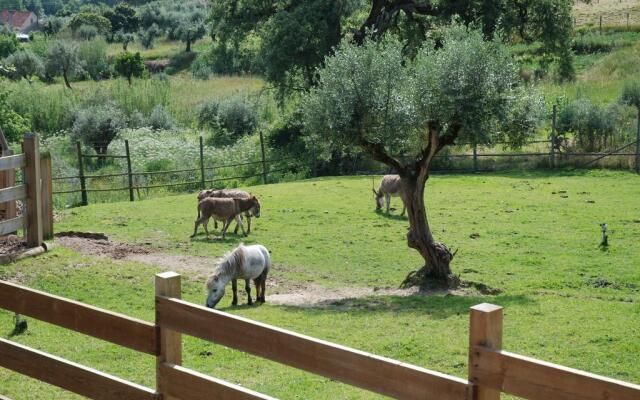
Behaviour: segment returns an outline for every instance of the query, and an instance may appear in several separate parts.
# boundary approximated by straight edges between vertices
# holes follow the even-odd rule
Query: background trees
[[[366,39],[361,46],[347,40],[342,43],[333,56],[326,59],[324,68],[319,71],[318,84],[304,100],[304,116],[307,134],[326,155],[331,151],[357,147],[378,161],[390,166],[401,175],[410,225],[407,237],[408,245],[418,251],[425,260],[425,266],[416,274],[409,277],[407,283],[423,283],[428,279],[450,281],[453,277],[449,265],[454,254],[444,245],[435,241],[428,223],[424,200],[424,191],[433,157],[444,148],[460,141],[489,144],[501,139],[518,146],[535,129],[543,108],[542,100],[532,90],[522,90],[513,60],[503,46],[494,41],[485,41],[481,32],[458,26],[445,30],[438,46],[433,41],[426,41],[417,51],[415,58],[409,59],[403,53],[405,45],[393,36],[378,42]]]
[[[23,78],[31,84],[33,76],[42,76],[44,73],[44,65],[42,61],[39,57],[29,50],[21,50],[6,58],[6,63],[14,68],[15,74],[18,78]]]

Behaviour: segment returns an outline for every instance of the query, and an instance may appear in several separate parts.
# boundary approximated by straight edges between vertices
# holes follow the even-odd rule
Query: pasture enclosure
[[[93,399],[201,399],[215,397],[227,399],[271,399],[271,397],[190,370],[182,367],[182,334],[193,336],[388,396],[401,399],[466,399],[499,400],[501,391],[528,399],[590,399],[631,400],[640,397],[640,386],[552,364],[502,351],[503,308],[489,304],[481,304],[471,308],[469,336],[469,379],[462,379],[338,345],[186,302],[181,299],[181,276],[168,271],[156,275],[155,306],[155,324],[128,317],[0,280],[0,308],[29,316],[156,357],[156,389],[147,388],[4,339],[0,340],[0,366]]]
[[[21,229],[25,230],[26,243],[28,247],[36,247],[42,245],[44,238],[49,238],[53,236],[53,211],[51,171],[51,158],[47,155],[41,156],[37,134],[25,134],[22,146],[23,154],[13,155],[7,147],[3,148],[3,157],[0,157],[0,218],[0,237],[14,233]],[[22,168],[22,184],[16,185],[16,172]],[[19,216],[18,212],[17,201],[21,201],[26,204]]]

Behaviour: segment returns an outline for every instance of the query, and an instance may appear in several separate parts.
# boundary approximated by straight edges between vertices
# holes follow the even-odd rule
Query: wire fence
[[[609,27],[618,28],[636,29],[640,27],[640,2],[637,0],[593,0],[589,3],[580,2],[574,7],[573,14],[573,22],[576,27],[583,27],[587,26],[596,27],[601,29]]]

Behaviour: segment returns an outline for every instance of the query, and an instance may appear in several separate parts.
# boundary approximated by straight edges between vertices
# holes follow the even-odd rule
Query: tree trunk
[[[132,76],[130,73],[127,77],[129,86],[133,85],[132,84]]]
[[[403,198],[408,214],[410,227],[407,236],[408,246],[418,251],[425,261],[425,265],[417,272],[409,274],[403,283],[403,287],[416,286],[423,286],[434,283],[445,284],[449,286],[455,285],[457,278],[451,273],[450,263],[454,255],[444,244],[435,241],[429,226],[424,199],[424,191],[427,178],[425,173],[418,176],[403,176]]]
[[[100,168],[104,167],[106,163],[106,157],[104,157],[107,153],[108,149],[108,145],[100,144],[94,144],[94,149],[99,157],[97,159],[97,166]]]
[[[191,42],[189,39],[186,43],[186,51],[187,53],[191,52]]]
[[[72,89],[72,88],[68,79],[67,73],[65,70],[63,73],[63,77],[65,84],[67,88]]]

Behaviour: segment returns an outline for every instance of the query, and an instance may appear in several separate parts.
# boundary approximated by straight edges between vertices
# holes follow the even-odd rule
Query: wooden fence
[[[51,160],[48,154],[40,155],[38,137],[34,134],[25,134],[22,146],[23,154],[13,155],[9,149],[3,149],[3,155],[0,159],[0,228],[0,237],[9,234],[14,233],[20,229],[24,229],[28,248],[40,246],[44,240],[53,236],[53,213]],[[16,169],[22,169],[23,184],[16,185]],[[22,210],[22,214],[18,216],[17,201],[24,201],[26,205]]]
[[[497,400],[502,392],[528,399],[553,400],[639,400],[640,386],[501,351],[503,308],[488,304],[471,307],[469,353],[469,379],[463,379],[342,346],[190,303],[181,300],[181,279],[179,274],[168,272],[156,275],[156,315],[154,324],[125,316],[0,280],[0,308],[35,318],[132,349],[145,354],[156,356],[156,389],[147,388],[101,372],[0,338],[0,366],[93,399],[196,400],[215,398],[236,400],[273,398],[256,392],[182,367],[182,334],[186,334],[320,375],[377,393],[400,399],[477,400]]]

